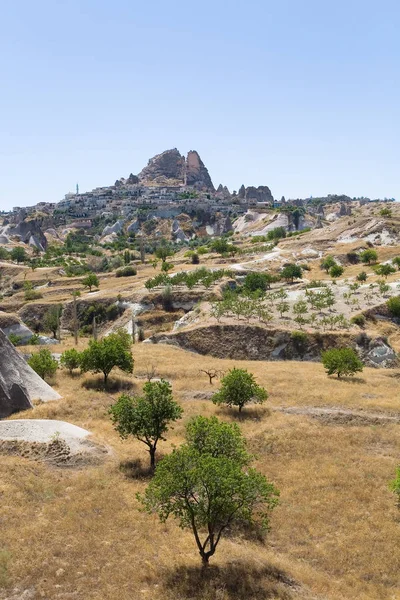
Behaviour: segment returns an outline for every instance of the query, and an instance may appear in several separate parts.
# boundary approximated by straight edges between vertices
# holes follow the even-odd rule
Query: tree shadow
[[[103,377],[94,377],[86,379],[82,382],[82,387],[88,390],[92,390],[106,392],[115,392],[132,390],[136,387],[134,382],[126,379],[109,378],[105,386]]]
[[[126,477],[130,479],[143,480],[147,480],[151,479],[154,474],[147,461],[144,465],[142,460],[140,459],[122,461],[120,464],[120,470]]]
[[[271,415],[271,411],[268,407],[256,405],[244,406],[240,413],[238,407],[222,406],[217,409],[217,413],[225,416],[229,416],[240,421],[252,420],[253,421],[261,421],[262,419]]]
[[[337,377],[333,377],[332,375],[331,379],[334,379],[341,382],[355,384],[365,384],[366,380],[360,377],[343,376],[339,378]]]
[[[166,574],[164,581],[166,591],[173,591],[175,598],[181,597],[193,600],[198,600],[223,598],[227,600],[292,600],[294,591],[299,588],[296,583],[288,574],[272,565],[267,564],[260,568],[246,562],[234,562],[221,567],[214,565],[210,565],[204,568],[200,566],[196,567],[180,566]]]

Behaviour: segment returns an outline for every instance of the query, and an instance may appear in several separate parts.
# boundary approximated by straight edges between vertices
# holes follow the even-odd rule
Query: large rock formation
[[[270,190],[267,186],[259,186],[258,188],[251,186],[246,188],[245,193],[245,197],[247,201],[268,202],[273,202],[273,198],[272,194]]]
[[[162,184],[166,184],[170,180],[182,185],[184,184],[185,168],[185,159],[176,148],[164,151],[150,159],[147,166],[139,173],[138,177],[141,183],[152,182]]]
[[[202,190],[207,190],[214,191],[214,187],[207,169],[196,151],[190,150],[186,158],[175,148],[157,155],[150,159],[147,166],[139,173],[138,178],[141,183],[151,183],[161,185],[187,185]]]
[[[188,152],[186,163],[186,181],[187,185],[206,190],[214,191],[214,186],[208,171],[197,152],[192,150]]]
[[[7,417],[13,413],[31,408],[33,400],[47,401],[60,399],[60,395],[47,384],[25,361],[8,339],[0,328],[0,419]]]
[[[22,242],[38,247],[41,251],[47,249],[47,240],[41,228],[37,219],[21,220],[16,225],[8,227],[7,233],[11,236],[19,236]]]

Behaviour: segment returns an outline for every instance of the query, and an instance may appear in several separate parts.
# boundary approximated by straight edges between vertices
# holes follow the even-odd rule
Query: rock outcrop
[[[8,339],[1,329],[0,332],[0,419],[5,418],[16,412],[32,408],[34,400],[48,401],[60,399],[60,395],[47,384],[25,361]]]
[[[172,180],[182,185],[184,184],[185,172],[185,159],[176,148],[164,151],[150,159],[147,166],[138,174],[139,181],[143,183],[152,182],[162,184],[167,184],[168,180]]]
[[[201,159],[197,151],[191,151],[188,152],[186,163],[186,184],[200,189],[214,191],[214,186],[208,171]]]
[[[251,186],[246,188],[245,193],[245,198],[249,203],[249,201],[264,202],[273,202],[273,197],[270,189],[266,186],[259,186],[257,187]]]
[[[16,225],[8,227],[7,235],[12,236],[18,236],[22,242],[38,247],[41,251],[47,249],[47,240],[37,220],[35,219],[31,219],[29,220],[25,220],[19,221]]]

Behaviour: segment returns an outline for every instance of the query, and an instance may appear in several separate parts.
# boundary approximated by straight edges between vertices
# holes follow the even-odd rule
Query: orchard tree
[[[370,264],[377,261],[378,257],[376,250],[368,248],[360,253],[360,260],[365,264]]]
[[[361,372],[363,369],[363,364],[354,349],[349,348],[334,348],[324,352],[322,355],[322,363],[328,375],[337,374],[338,379],[343,375],[353,375],[357,372]]]
[[[294,279],[301,279],[302,277],[302,270],[301,266],[296,264],[290,263],[285,266],[280,273],[281,277],[292,283],[293,283]]]
[[[74,348],[72,348],[63,352],[60,359],[60,362],[63,367],[69,370],[71,376],[74,369],[80,368],[81,362],[81,353]]]
[[[149,513],[157,513],[162,523],[171,516],[178,520],[180,527],[191,529],[203,564],[207,565],[210,559],[215,553],[225,530],[232,529],[237,524],[260,525],[267,529],[271,511],[277,505],[279,492],[263,475],[249,466],[250,458],[245,449],[245,444],[239,429],[231,425],[219,422],[217,418],[209,419],[199,417],[190,422],[187,428],[187,442],[163,459],[158,465],[153,479],[146,490],[144,496],[137,496]]]
[[[335,264],[329,269],[329,273],[332,278],[336,278],[340,277],[343,273],[344,272],[344,268],[341,266],[337,264]]]
[[[388,264],[382,264],[375,268],[375,271],[378,275],[383,276],[386,278],[390,275],[396,272],[396,270],[392,265]]]
[[[130,349],[131,337],[126,331],[126,336],[119,332],[111,334],[100,341],[92,340],[89,343],[89,347],[81,353],[81,370],[84,372],[103,373],[105,386],[107,385],[108,377],[112,369],[116,367],[127,373],[132,373],[134,361]]]
[[[82,283],[84,287],[88,287],[90,292],[92,291],[92,287],[94,287],[98,288],[99,286],[99,280],[96,274],[94,273],[89,273],[86,277],[82,279]]]
[[[28,361],[29,366],[43,379],[45,380],[46,377],[54,375],[57,370],[58,366],[58,362],[53,357],[49,349],[42,348],[39,352],[32,354]]]
[[[328,273],[331,268],[337,264],[333,257],[334,256],[328,255],[321,261],[320,267],[321,265],[321,269],[323,269]]]
[[[177,402],[173,400],[171,385],[165,379],[158,382],[146,382],[143,388],[144,395],[140,397],[132,397],[122,394],[115,404],[111,406],[109,413],[116,429],[122,438],[126,439],[130,435],[147,445],[150,456],[150,466],[154,471],[157,445],[160,440],[165,440],[165,434],[168,430],[168,424],[181,418],[183,411]]]
[[[24,262],[28,257],[26,252],[24,248],[22,247],[16,247],[11,250],[10,256],[12,260],[17,262],[19,264],[20,262]]]
[[[165,244],[165,240],[155,251],[155,255],[157,258],[162,260],[162,263],[165,263],[167,258],[171,256],[173,256],[174,252],[173,248],[166,243]]]
[[[268,394],[266,390],[258,385],[255,380],[254,375],[250,373],[245,369],[232,368],[221,380],[221,389],[212,396],[212,400],[214,404],[226,404],[229,406],[237,406],[240,413],[244,406],[250,402],[262,404],[268,398]]]
[[[60,305],[55,305],[50,307],[46,312],[43,317],[43,327],[45,331],[50,331],[55,339],[57,338],[57,334],[59,330],[60,322],[60,318],[62,310],[62,305],[58,304]]]

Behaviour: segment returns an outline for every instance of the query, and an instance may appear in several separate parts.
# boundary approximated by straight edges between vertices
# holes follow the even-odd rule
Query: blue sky
[[[78,183],[82,191],[113,183],[119,177],[139,172],[151,156],[174,146],[184,153],[191,149],[198,150],[216,185],[221,182],[233,190],[242,185],[268,185],[275,197],[300,197],[333,193],[400,198],[399,156],[400,8],[398,1],[343,0],[253,0],[228,2],[220,0],[194,2],[177,0],[144,2],[132,0],[6,0],[0,3],[0,209],[58,200]]]

